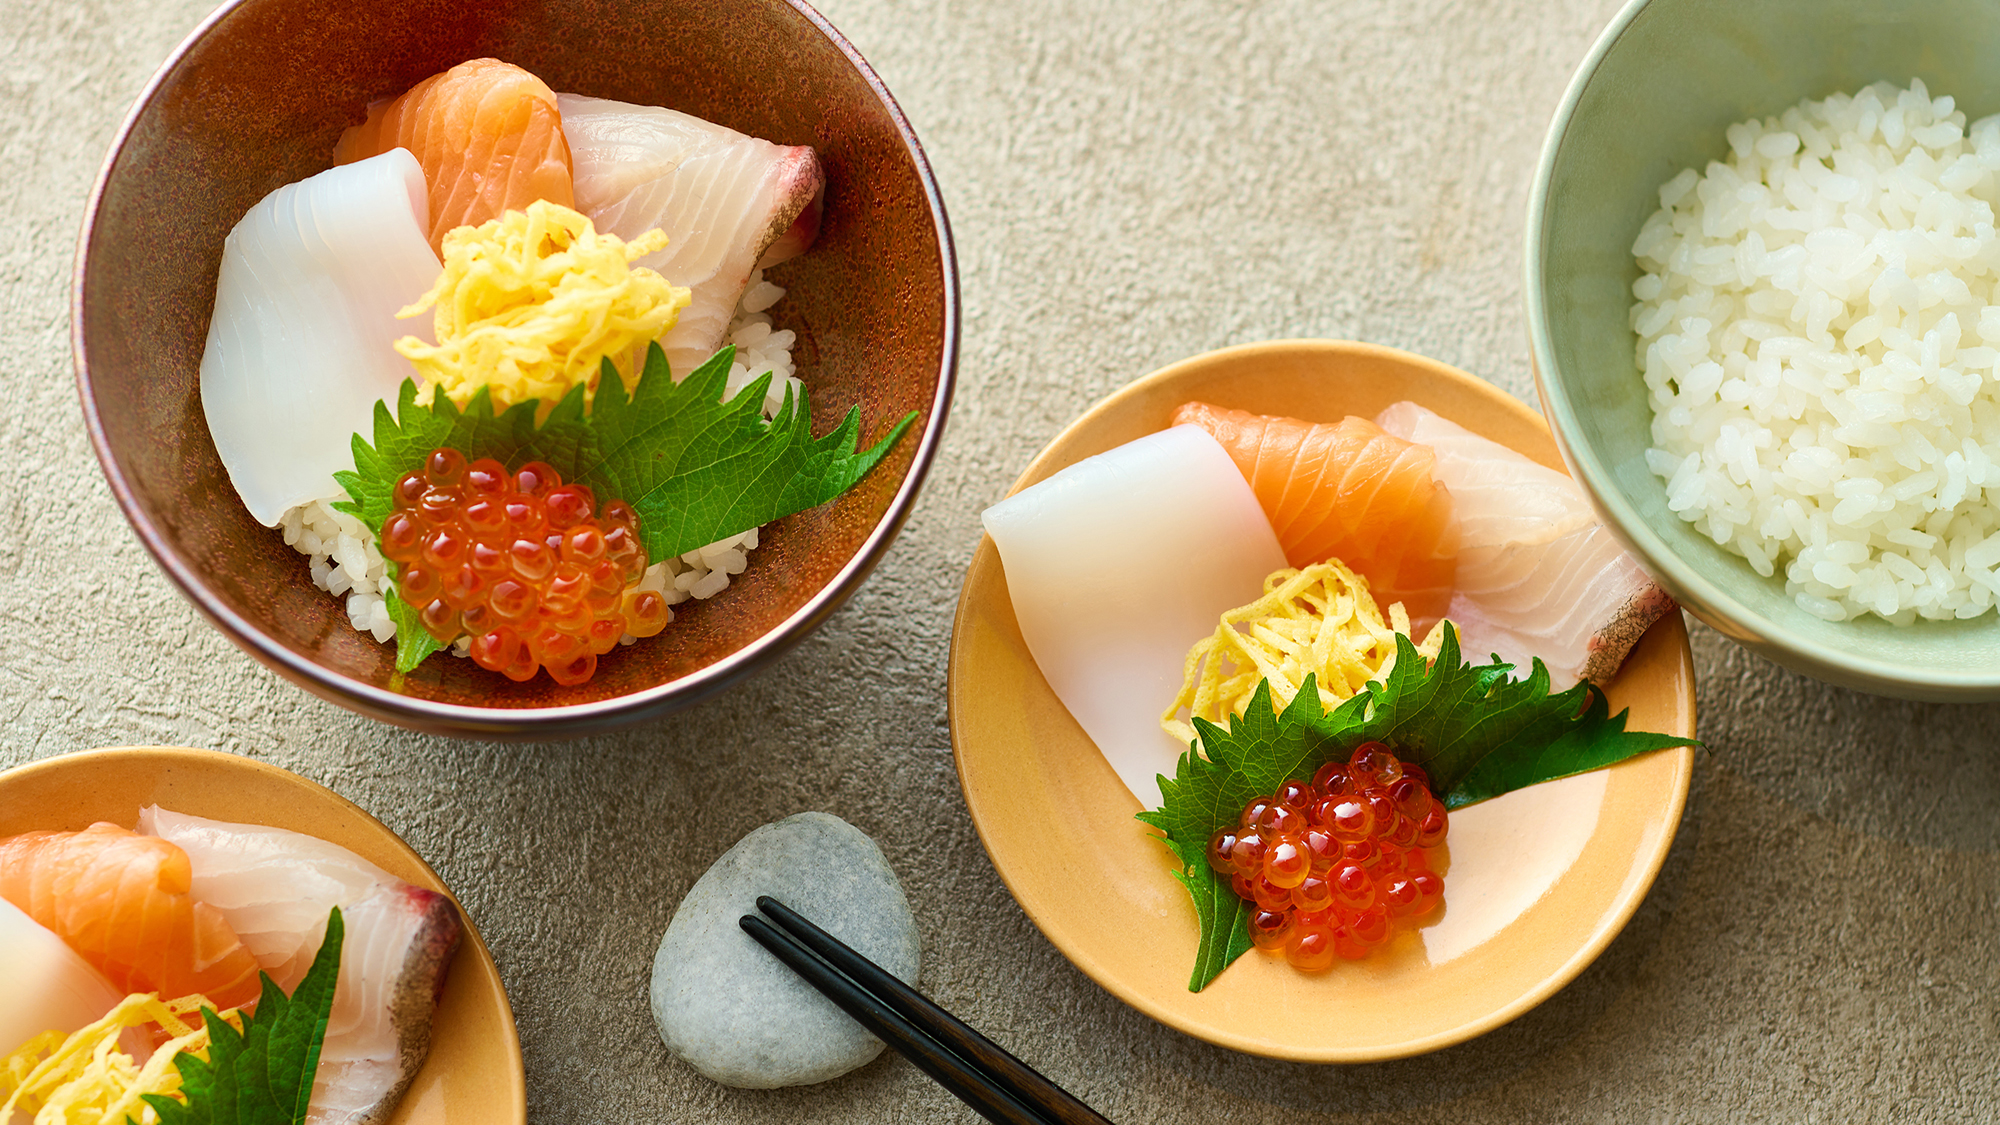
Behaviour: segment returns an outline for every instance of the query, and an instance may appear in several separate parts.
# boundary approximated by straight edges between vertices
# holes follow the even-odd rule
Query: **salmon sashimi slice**
[[[805,250],[818,233],[825,179],[820,163],[811,147],[778,145],[674,110],[564,94],[559,96],[563,126],[574,154],[576,205],[601,230],[629,241],[657,227],[669,237],[666,248],[635,261],[691,292],[691,302],[659,340],[677,379],[717,351],[754,272]]]
[[[350,850],[312,836],[274,827],[214,821],[152,806],[140,814],[139,830],[183,849],[191,862],[193,892],[222,912],[273,979],[288,991],[303,977],[320,946],[331,909],[342,909],[345,937],[335,995],[306,1120],[308,1125],[349,1125],[386,1118],[413,1079],[430,1049],[432,1019],[463,930],[456,906],[443,894],[405,883]]]
[[[79,832],[31,832],[0,840],[0,895],[56,935],[124,992],[157,992],[168,998],[199,992],[223,1009],[248,1004],[259,995],[258,964],[219,911],[191,895],[192,870],[187,852],[172,843],[101,821]]]
[[[345,130],[335,149],[334,164],[346,164],[401,148],[411,151],[422,167],[429,194],[429,243],[440,254],[444,235],[457,227],[484,223],[541,199],[574,208],[571,154],[554,91],[528,71],[493,58],[470,60],[420,82],[400,97],[372,105],[364,122]]]
[[[1402,602],[1420,636],[1443,615],[1451,597],[1459,547],[1459,528],[1450,491],[1433,479],[1431,450],[1386,433],[1367,419],[1350,416],[1336,423],[1311,423],[1291,418],[1255,414],[1191,401],[1177,408],[1172,423],[1198,425],[1215,437],[1253,488],[1292,567],[1301,568],[1335,558],[1368,580],[1371,593],[1381,606]]]
[[[1451,491],[1462,530],[1455,589],[1446,614],[1459,629],[1462,653],[1476,661],[1495,654],[1524,674],[1536,657],[1549,668],[1553,689],[1566,689],[1582,679],[1603,683],[1616,673],[1630,649],[1653,623],[1676,604],[1634,561],[1596,517],[1581,490],[1567,475],[1471,432],[1415,403],[1402,401],[1376,418],[1385,431],[1435,450],[1434,476]]]

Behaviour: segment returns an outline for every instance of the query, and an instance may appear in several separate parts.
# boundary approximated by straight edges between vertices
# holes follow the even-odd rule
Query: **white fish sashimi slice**
[[[405,334],[430,339],[430,318],[396,319],[396,313],[432,286],[442,266],[426,240],[428,201],[421,168],[410,153],[399,149],[279,188],[254,205],[226,238],[201,373],[202,406],[220,458],[253,517],[275,527],[286,508],[340,493],[332,473],[352,468],[351,438],[356,432],[372,437],[374,403],[394,402],[401,383],[413,370],[392,344]]]
[[[776,145],[673,110],[565,94],[557,98],[573,164],[576,205],[598,229],[629,240],[658,227],[670,239],[665,249],[635,261],[691,292],[691,302],[659,341],[676,376],[684,376],[721,346],[729,321],[755,269],[803,250],[816,233],[824,177],[817,157],[810,147]]]
[[[1158,718],[1181,688],[1186,654],[1195,643],[1213,632],[1221,614],[1260,597],[1265,577],[1287,563],[1257,498],[1225,451],[1200,427],[1180,426],[1145,437],[1076,464],[986,509],[981,518],[999,551],[1010,595],[1028,648],[1050,686],[1143,806],[1159,806],[1158,775],[1174,776],[1179,755],[1188,749],[1161,730]]]
[[[1454,594],[1446,614],[1460,630],[1462,653],[1474,661],[1495,653],[1524,673],[1537,656],[1549,667],[1553,687],[1560,691],[1583,679],[1601,683],[1614,676],[1630,649],[1651,625],[1676,603],[1643,571],[1596,518],[1582,492],[1568,476],[1469,431],[1410,401],[1388,407],[1376,420],[1385,431],[1436,451],[1433,476],[1451,490],[1462,531]]]
[[[141,812],[138,831],[178,844],[189,854],[194,897],[219,909],[267,973],[288,992],[302,979],[323,939],[328,914],[335,905],[342,910],[344,930],[340,974],[307,1120],[315,1125],[363,1125],[386,1118],[428,1053],[431,1020],[462,930],[456,908],[446,896],[404,883],[343,847],[299,833],[269,827],[213,821],[151,806]]]
[[[319,947],[330,908],[338,906],[345,910],[378,885],[401,885],[392,875],[338,845],[287,830],[214,821],[151,806],[141,812],[137,832],[167,839],[187,851],[194,869],[193,894],[223,912],[260,967],[288,992],[304,976]]]

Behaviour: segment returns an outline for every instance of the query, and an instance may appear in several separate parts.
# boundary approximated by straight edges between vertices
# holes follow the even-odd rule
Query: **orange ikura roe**
[[[442,644],[470,635],[470,657],[483,667],[523,682],[545,667],[557,683],[574,686],[592,678],[597,660],[627,634],[643,638],[658,634],[673,616],[660,592],[637,589],[648,562],[637,535],[637,513],[625,502],[614,499],[599,511],[591,488],[565,483],[550,465],[533,461],[510,474],[496,459],[468,461],[460,451],[439,448],[428,455],[423,471],[406,474],[394,486],[395,507],[379,532],[382,555],[399,565],[398,594]]]
[[[1267,951],[1283,950],[1289,963],[1304,971],[1325,971],[1337,958],[1360,959],[1387,942],[1399,928],[1412,928],[1442,903],[1443,877],[1432,870],[1433,855],[1448,833],[1448,817],[1419,766],[1400,762],[1385,744],[1370,741],[1357,748],[1347,762],[1330,762],[1316,773],[1311,784],[1288,782],[1273,795],[1255,798],[1246,805],[1237,823],[1214,834],[1206,852],[1211,868],[1229,878],[1234,893],[1257,906],[1248,923],[1252,944]]]

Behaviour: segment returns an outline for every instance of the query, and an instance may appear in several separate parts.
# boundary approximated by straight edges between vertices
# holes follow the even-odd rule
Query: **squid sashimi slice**
[[[167,999],[200,992],[221,1008],[253,1002],[259,992],[258,965],[221,913],[191,893],[191,858],[174,844],[107,823],[97,823],[77,832],[35,831],[0,840],[0,896],[52,932],[120,989],[130,992],[158,992]]]
[[[67,1035],[105,1016],[125,995],[52,932],[5,899],[0,899],[0,966],[5,966],[6,985],[0,987],[0,1057],[11,1053],[36,1036],[52,1030]]]
[[[495,58],[469,60],[424,80],[399,97],[372,105],[364,122],[345,130],[335,148],[334,163],[346,164],[400,148],[412,151],[423,170],[431,202],[427,234],[432,249],[440,252],[445,234],[462,225],[476,226],[542,199],[572,208],[571,157],[554,92],[534,74]]]
[[[353,468],[351,441],[355,433],[373,435],[373,407],[379,399],[393,403],[411,365],[391,345],[400,336],[430,337],[428,318],[399,321],[395,314],[430,288],[442,266],[422,235],[428,206],[421,170],[411,154],[399,150],[281,187],[252,207],[226,238],[200,377],[202,405],[219,457],[252,516],[274,527],[289,507],[341,494],[332,474]]]
[[[1157,775],[1174,776],[1178,757],[1188,749],[1160,730],[1159,714],[1181,688],[1187,650],[1213,631],[1221,613],[1257,599],[1266,576],[1285,567],[1285,557],[1256,498],[1223,449],[1199,427],[1183,426],[1156,433],[1078,463],[986,509],[981,518],[999,551],[1010,595],[1026,644],[1048,683],[1128,788],[1147,809],[1161,804]]]
[[[1630,649],[1653,622],[1676,605],[1597,520],[1580,488],[1566,475],[1475,434],[1412,402],[1391,405],[1377,419],[1383,430],[1436,451],[1435,476],[1453,495],[1461,532],[1455,591],[1446,614],[1460,630],[1462,652],[1471,660],[1495,653],[1525,674],[1535,656],[1549,667],[1554,689],[1564,689],[1584,678],[1601,684],[1615,674]]]
[[[345,936],[336,993],[307,1120],[315,1125],[356,1125],[385,1117],[419,1069],[428,1051],[432,1017],[462,931],[457,910],[447,896],[406,884],[348,850],[313,837],[281,829],[208,820],[155,807],[142,811],[139,830],[179,844],[191,858],[193,891],[229,919],[273,979],[289,991],[306,972],[323,939],[328,914],[335,905],[342,909]]]
[[[576,205],[599,229],[629,241],[657,227],[669,237],[666,248],[636,261],[691,292],[691,302],[659,341],[677,378],[685,375],[722,345],[727,326],[755,270],[802,252],[817,235],[825,176],[810,147],[777,145],[674,110],[564,94],[557,97],[573,160]]]
[[[1199,425],[1215,437],[1250,484],[1294,568],[1337,559],[1368,580],[1371,594],[1382,607],[1401,601],[1420,636],[1444,613],[1451,594],[1458,549],[1458,525],[1450,492],[1433,479],[1431,452],[1387,433],[1366,419],[1350,416],[1336,423],[1316,423],[1189,402],[1176,409],[1175,423]]]

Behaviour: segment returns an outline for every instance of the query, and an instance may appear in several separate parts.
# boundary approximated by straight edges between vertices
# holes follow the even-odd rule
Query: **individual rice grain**
[[[2000,115],[1967,124],[1951,97],[1932,98],[1919,80],[1906,89],[1883,83],[1728,127],[1728,157],[1669,179],[1632,248],[1643,274],[1633,287],[1637,360],[1655,414],[1646,464],[1664,483],[1670,509],[1765,577],[1783,572],[1787,590],[1805,611],[1836,622],[1871,613],[1895,623],[1977,617],[2000,602],[2000,352],[2000,246],[1993,209],[2000,198]]]

